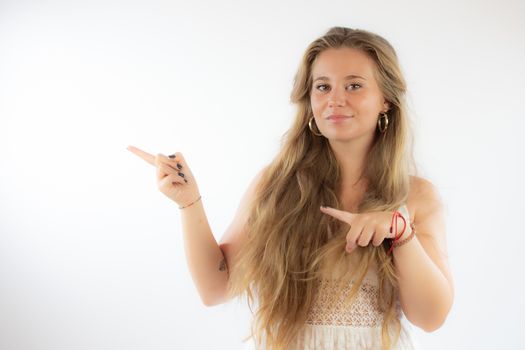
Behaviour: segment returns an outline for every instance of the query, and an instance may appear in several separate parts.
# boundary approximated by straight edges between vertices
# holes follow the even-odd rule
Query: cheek
[[[321,102],[318,98],[312,97],[311,96],[310,102],[312,110],[315,112],[321,109],[322,107],[322,100]]]
[[[358,102],[359,106],[361,106],[361,108],[365,110],[374,111],[381,107],[382,104],[378,94],[370,93],[368,94],[363,94],[360,98]]]

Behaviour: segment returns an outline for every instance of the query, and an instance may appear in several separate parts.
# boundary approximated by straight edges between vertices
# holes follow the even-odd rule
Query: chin
[[[331,141],[341,142],[345,142],[350,141],[356,138],[356,135],[348,133],[326,133],[328,134],[324,134],[327,139]]]

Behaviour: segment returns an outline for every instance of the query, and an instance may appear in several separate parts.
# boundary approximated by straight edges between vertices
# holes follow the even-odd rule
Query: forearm
[[[393,252],[394,258],[394,264],[399,277],[399,284],[400,300],[404,313],[411,322],[417,326],[427,331],[432,331],[440,327],[444,322],[451,307],[453,298],[451,288],[448,281],[442,272],[431,259],[426,252],[420,242],[417,235],[404,245],[394,248]]]
[[[228,278],[228,271],[223,253],[213,235],[206,216],[202,202],[202,199],[190,206],[180,210],[184,242],[185,253],[190,273],[202,300],[205,305],[210,306],[221,302],[225,295]]]

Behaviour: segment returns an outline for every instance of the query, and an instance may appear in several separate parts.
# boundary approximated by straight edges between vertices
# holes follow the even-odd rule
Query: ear
[[[386,100],[383,104],[384,109],[385,111],[389,111],[391,107],[391,104],[387,101]]]

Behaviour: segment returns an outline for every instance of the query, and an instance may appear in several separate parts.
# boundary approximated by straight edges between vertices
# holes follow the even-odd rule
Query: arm
[[[438,329],[444,322],[452,306],[454,295],[453,281],[447,257],[444,211],[443,205],[437,189],[427,180],[421,179],[416,188],[416,195],[414,199],[417,208],[414,219],[416,234],[414,238],[406,244],[393,249],[394,261],[399,278],[400,300],[403,311],[407,317],[412,323],[428,332]],[[411,231],[409,227],[403,236],[409,235]]]
[[[215,239],[211,230],[201,201],[181,210],[181,217],[184,235],[184,243],[187,262],[191,275],[203,302],[207,306],[212,306],[227,302],[226,297],[229,267],[234,266],[234,257],[242,243],[244,236],[244,227],[249,213],[247,209],[253,197],[259,179],[262,173],[262,169],[250,184],[240,203],[235,216],[232,222],[222,237],[220,247]]]
[[[203,302],[208,307],[222,294],[228,279],[228,273],[225,267],[224,256],[213,235],[210,227],[203,207],[202,200],[188,207],[181,210],[181,217],[185,252],[187,263],[193,280]]]
[[[199,200],[181,210],[183,236],[186,258],[192,278],[205,305],[209,306],[225,301],[226,289],[228,281],[228,265],[230,254],[234,254],[238,246],[238,242],[241,238],[247,210],[242,210],[248,202],[252,191],[255,186],[255,179],[242,200],[236,217],[225,235],[227,241],[229,241],[232,248],[226,249],[219,247],[212,233],[201,201]],[[193,180],[190,186],[177,186],[177,184],[183,185],[188,182],[185,177],[194,178],[182,154],[178,152],[167,157],[159,153],[156,156],[131,145],[126,148],[131,152],[157,168],[157,184],[161,192],[179,205],[187,205],[188,200],[199,197],[198,185]],[[186,174],[180,172],[183,167]]]

